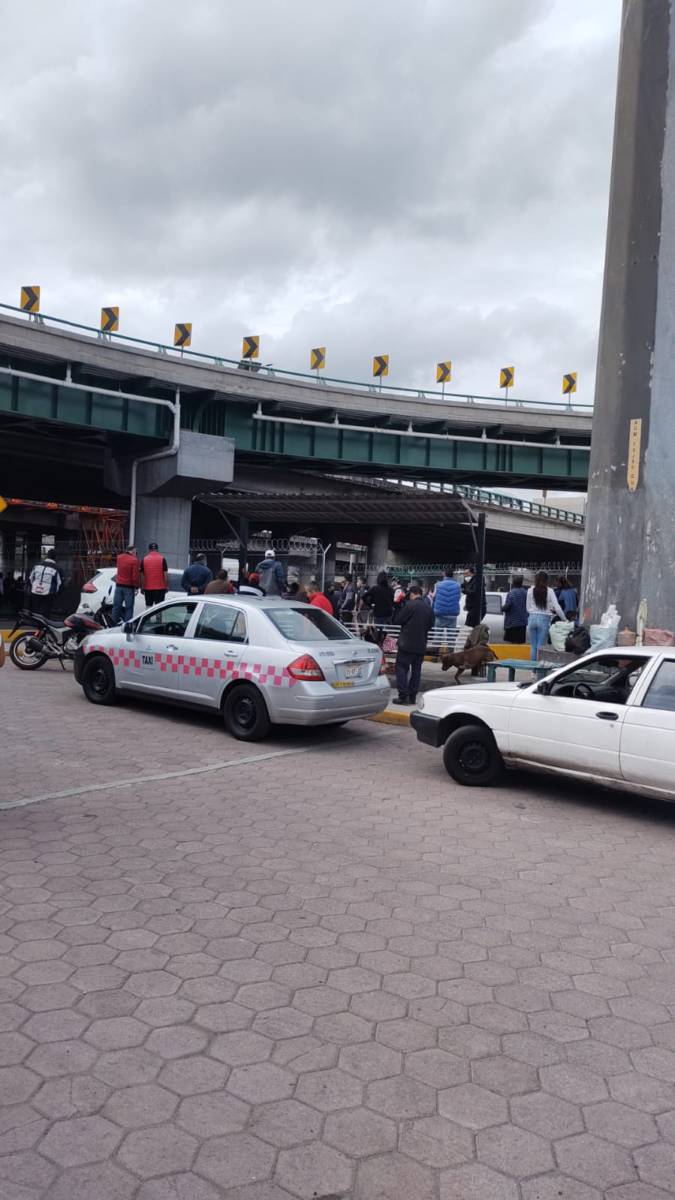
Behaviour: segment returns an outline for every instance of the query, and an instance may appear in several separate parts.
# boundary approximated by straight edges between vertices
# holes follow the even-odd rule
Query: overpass
[[[309,471],[375,479],[394,477],[430,486],[529,487],[584,490],[587,479],[591,424],[590,411],[557,405],[508,403],[493,397],[452,396],[295,375],[271,367],[259,369],[161,345],[99,332],[43,315],[37,321],[11,315],[9,305],[0,308],[0,429],[14,465],[2,466],[9,475],[39,462],[42,482],[62,499],[81,498],[62,494],[82,482],[105,490],[95,498],[104,503],[129,490],[132,460],[161,453],[171,439],[173,401],[180,400],[179,443],[190,459],[176,492],[167,461],[140,469],[154,481],[146,488],[165,500],[180,500],[181,543],[185,543],[186,504],[195,493],[238,485],[252,470],[270,492]],[[551,540],[576,545],[581,534],[572,521],[538,514],[539,527]],[[497,521],[515,521],[525,538],[535,518],[491,503]],[[140,507],[154,509],[147,521],[157,526],[157,503],[147,498]],[[25,495],[25,487],[4,483],[5,490]]]

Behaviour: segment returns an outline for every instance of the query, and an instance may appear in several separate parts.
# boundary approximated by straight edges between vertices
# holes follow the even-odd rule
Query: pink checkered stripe
[[[293,687],[297,681],[290,675],[287,668],[255,662],[236,661],[231,659],[212,659],[205,657],[184,655],[153,651],[155,661],[162,673],[168,673],[176,675],[215,678],[229,681],[239,679],[257,683],[262,686],[279,687]],[[102,652],[108,655],[114,665],[130,666],[141,668],[140,657],[136,651],[107,647],[101,644],[87,644],[86,653],[94,651]]]

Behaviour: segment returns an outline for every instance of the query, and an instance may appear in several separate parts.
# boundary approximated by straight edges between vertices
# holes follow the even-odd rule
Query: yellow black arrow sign
[[[577,388],[577,373],[575,372],[563,374],[562,385],[562,392],[564,396],[576,392]]]
[[[119,329],[119,306],[112,306],[110,307],[102,307],[101,312],[101,318],[100,325],[101,331],[106,333],[115,332]]]
[[[310,370],[319,370],[325,368],[326,354],[326,347],[319,347],[311,350],[310,355]]]
[[[174,346],[181,348],[189,346],[191,343],[192,323],[176,323],[174,333]]]
[[[243,337],[242,350],[242,359],[257,359],[259,356],[260,336],[256,335],[251,335]]]
[[[27,313],[34,314],[39,312],[40,302],[40,287],[33,285],[31,286],[22,286],[20,296],[20,308]]]
[[[373,377],[382,377],[388,375],[389,367],[389,355],[381,355],[373,357]]]
[[[510,388],[514,385],[515,367],[505,367],[500,369],[499,386],[501,388]]]
[[[436,372],[436,381],[439,383],[445,383],[451,380],[452,368],[452,363],[448,361],[437,363]]]

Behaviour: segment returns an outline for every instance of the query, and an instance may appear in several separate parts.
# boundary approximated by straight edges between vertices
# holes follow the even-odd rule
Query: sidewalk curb
[[[384,711],[369,718],[368,719],[374,722],[398,726],[410,726],[410,712],[404,711],[399,712],[387,710]]]

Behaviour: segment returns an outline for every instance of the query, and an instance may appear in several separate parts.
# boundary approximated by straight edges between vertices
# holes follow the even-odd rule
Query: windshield
[[[286,639],[296,642],[318,642],[338,640],[352,640],[352,635],[334,618],[318,607],[298,608],[287,604],[276,608],[267,608],[263,610],[275,627]]]

